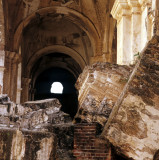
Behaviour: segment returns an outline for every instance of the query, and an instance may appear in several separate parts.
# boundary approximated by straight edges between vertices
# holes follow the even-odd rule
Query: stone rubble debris
[[[12,146],[11,150],[13,151],[7,153],[9,158],[9,156],[13,157],[18,160],[23,158],[34,159],[36,156],[39,160],[48,159],[50,157],[54,157],[54,159],[62,159],[62,157],[66,157],[66,159],[71,160],[74,158],[72,153],[73,149],[73,125],[71,117],[67,114],[61,111],[61,105],[58,99],[50,99],[34,101],[25,102],[24,104],[16,104],[10,101],[9,97],[6,95],[0,95],[0,133],[10,135],[6,138],[11,140]],[[23,151],[19,153],[13,152],[18,146],[14,143],[19,143],[19,149]],[[30,152],[25,146],[29,145],[28,146],[33,148],[34,152],[32,155]],[[47,152],[43,151],[44,150],[43,146],[48,147]],[[35,151],[34,146],[37,146],[40,150]],[[17,135],[19,132],[20,136]],[[34,137],[34,140],[31,138]],[[0,144],[0,146],[4,144]],[[69,146],[68,148],[65,146]]]

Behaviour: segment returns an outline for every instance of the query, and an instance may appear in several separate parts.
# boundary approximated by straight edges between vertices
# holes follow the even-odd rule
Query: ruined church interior
[[[0,160],[159,160],[159,0],[0,0]]]

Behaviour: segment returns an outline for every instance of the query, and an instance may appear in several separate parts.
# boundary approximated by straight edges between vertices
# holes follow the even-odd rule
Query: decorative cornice
[[[134,13],[138,13],[140,14],[148,4],[151,4],[151,0],[116,0],[113,6],[111,13],[114,18],[119,21],[122,17],[123,16],[129,16],[133,14]]]
[[[133,13],[138,14],[136,13],[141,14],[141,3],[140,5],[139,0],[128,0],[128,3],[131,8],[131,10],[132,14],[135,14]]]
[[[111,13],[112,15],[116,20],[120,20],[121,19],[123,15],[131,15],[130,6],[128,4],[127,0],[116,0],[113,6]]]

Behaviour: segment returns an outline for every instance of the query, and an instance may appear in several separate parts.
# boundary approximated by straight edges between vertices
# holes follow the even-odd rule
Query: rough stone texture
[[[0,4],[0,78],[0,90],[9,95],[11,99],[15,101],[17,97],[17,92],[22,92],[22,102],[28,101],[29,97],[34,97],[34,86],[37,76],[44,70],[50,67],[60,66],[70,71],[77,76],[84,66],[93,62],[101,61],[116,62],[112,55],[116,55],[116,40],[119,36],[118,47],[124,40],[126,45],[121,45],[124,49],[125,54],[122,58],[134,60],[134,53],[140,51],[140,45],[147,41],[147,37],[151,38],[153,23],[155,22],[155,31],[157,35],[159,31],[158,14],[159,0],[152,0],[152,2],[156,2],[157,10],[151,10],[151,1],[147,0],[142,1],[136,0],[120,0],[115,2],[122,2],[120,7],[115,7],[116,16],[123,16],[116,9],[121,9],[123,6],[124,16],[124,21],[120,21],[122,26],[118,28],[118,37],[114,31],[116,26],[115,21],[109,13],[115,0],[51,0],[2,0]],[[159,104],[158,99],[158,42],[154,39],[142,60],[133,80],[130,84],[127,92],[124,97],[119,111],[108,132],[108,139],[126,155],[135,159],[152,159],[158,148],[158,108]],[[114,105],[121,97],[118,98],[129,78],[130,68],[107,64],[100,64],[94,67],[99,70],[91,72],[82,79],[79,96],[80,107],[75,121],[86,122],[97,122],[104,126]],[[37,151],[36,154],[27,148],[27,154],[38,159],[48,156],[50,149],[46,152],[44,148],[45,144],[51,146],[52,138],[43,136],[40,140],[36,136],[39,130],[49,131],[53,124],[59,124],[60,132],[66,132],[62,130],[64,124],[70,122],[70,117],[58,109],[50,108],[40,108],[37,104],[33,104],[29,107],[15,104],[2,98],[0,106],[0,129],[8,128],[16,130],[17,128],[34,131],[35,135],[31,136],[37,140],[30,142],[27,138],[27,144],[32,144],[31,147]],[[20,153],[17,144],[21,143],[24,147],[24,136],[17,130],[15,134],[11,134],[8,138],[6,135],[2,136],[2,145],[6,136],[8,144],[10,136],[14,138],[12,150],[10,143],[7,149],[12,152],[12,157],[17,159],[23,157],[23,148]],[[66,59],[58,54],[56,62],[52,65],[50,58],[44,55],[55,52],[67,54],[72,58]],[[17,84],[18,73],[20,78],[18,81],[21,84],[17,90]],[[22,63],[20,69],[20,73],[18,70],[18,63]],[[67,141],[67,135],[63,140],[62,145]],[[6,153],[2,151],[2,157],[6,158]],[[156,12],[156,19],[153,19],[153,12]],[[68,136],[71,142],[72,131]],[[123,2],[128,2],[129,6],[123,5]],[[67,130],[71,130],[72,125],[71,123]],[[65,155],[61,152],[59,157]],[[38,147],[33,146],[38,142]],[[130,12],[132,12],[132,17],[129,16]],[[62,144],[61,143],[58,138],[58,144]],[[120,53],[118,58],[116,59],[120,60]],[[148,30],[151,34],[147,35]],[[36,148],[41,147],[40,151]],[[62,147],[58,150],[64,150]],[[132,55],[130,51],[134,51]],[[123,61],[124,65],[127,62]],[[142,2],[144,4],[141,8]]]
[[[55,99],[47,99],[43,100],[31,101],[26,102],[22,105],[25,107],[28,107],[32,109],[34,111],[41,109],[44,109],[49,108],[52,112],[56,113],[54,112],[59,112],[61,108],[61,105],[58,100],[54,98]]]
[[[23,158],[25,154],[25,140],[24,136],[21,131],[17,130],[16,130],[14,135],[13,136],[12,142],[11,155],[10,159],[16,160],[19,159],[23,159]],[[52,147],[51,148],[52,150]]]
[[[119,109],[117,113],[110,116],[114,116],[113,121],[111,121],[107,129],[107,133],[103,133],[113,145],[119,148],[121,153],[136,160],[152,160],[155,153],[158,149],[159,143],[159,134],[158,136],[159,130],[158,126],[159,124],[159,108],[158,110],[159,104],[159,37],[155,36],[149,43],[145,50],[141,55],[141,60],[137,63],[131,76],[132,78],[128,85],[127,91],[123,93],[124,95]],[[115,105],[114,109],[117,107]]]
[[[38,101],[27,102],[23,105],[17,105],[9,100],[8,96],[3,94],[0,98],[0,131],[1,135],[0,142],[1,146],[0,147],[0,160],[27,160],[25,159],[34,160],[54,160],[56,159],[61,160],[65,159],[63,157],[68,160],[72,160],[74,158],[72,153],[73,149],[73,131],[74,125],[72,124],[72,120],[70,116],[64,112],[60,111],[61,105],[57,99],[49,99]]]
[[[17,129],[0,129],[0,160],[44,160],[44,159],[48,160],[52,160],[56,159],[56,139],[54,135],[50,133],[37,132],[29,131],[21,131]]]
[[[52,135],[52,134],[45,132],[35,132],[25,131],[23,133],[25,137],[26,144],[24,160],[31,159],[42,160],[46,159],[47,160],[52,160],[56,159],[56,138],[50,135]]]
[[[27,102],[23,105],[16,104],[8,100],[6,95],[6,97],[2,96],[0,99],[0,100],[2,103],[0,105],[0,126],[8,126],[17,128],[18,127],[28,129],[32,129],[39,130],[43,128],[44,130],[44,126],[51,124],[67,123],[72,121],[69,115],[61,111],[60,112],[61,105],[57,99],[49,99],[38,101]]]
[[[59,160],[75,160],[75,156],[74,158],[73,153],[74,146],[73,148],[74,136],[74,126],[73,124],[69,122],[70,123],[56,124],[55,124],[51,126],[49,126],[49,132],[54,132],[52,133],[56,134],[57,140],[57,154],[56,152],[57,158]]]
[[[97,122],[103,126],[104,126],[118,97],[122,91],[124,86],[127,82],[130,74],[132,70],[132,68],[127,66],[121,66],[113,64],[107,63],[96,63],[91,66],[86,67],[85,69],[78,79],[76,83],[76,87],[79,91],[79,108],[77,113],[75,117],[75,121],[78,122],[86,122],[90,123],[93,122]]]

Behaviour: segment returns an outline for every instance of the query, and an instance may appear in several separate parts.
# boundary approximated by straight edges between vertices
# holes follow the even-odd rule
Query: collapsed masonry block
[[[58,99],[54,98],[50,99],[40,100],[34,101],[30,101],[26,102],[23,104],[21,104],[25,107],[28,107],[32,109],[34,111],[41,109],[45,109],[50,108],[50,112],[55,112],[53,113],[58,112],[59,112],[61,108],[61,105]]]
[[[43,100],[27,102],[25,104],[21,105],[17,105],[14,103],[9,101],[5,102],[2,102],[2,104],[0,104],[0,112],[1,110],[0,117],[0,126],[3,127],[7,127],[18,128],[18,127],[27,129],[32,130],[47,130],[47,126],[51,125],[52,124],[56,124],[67,123],[72,122],[72,121],[71,117],[67,114],[61,111],[60,112],[61,106],[61,105],[57,99],[45,99],[47,100]]]
[[[155,36],[149,43],[141,55],[141,58],[136,65],[131,75],[131,79],[127,85],[127,89],[122,93],[123,97],[119,99],[120,103],[112,108],[118,112],[111,112],[115,113],[110,117],[112,120],[108,125],[107,123],[108,128],[106,128],[103,134],[114,146],[118,148],[118,151],[128,157],[137,160],[152,160],[154,156],[158,156],[156,151],[159,149],[159,115],[159,56],[159,37]]]
[[[77,113],[75,117],[75,121],[78,122],[89,122],[87,123],[97,122],[103,126],[104,126],[118,97],[122,91],[129,78],[129,76],[132,70],[132,68],[127,66],[122,66],[114,64],[106,63],[96,63],[91,66],[87,66],[76,82],[76,87],[79,91],[79,108]]]

